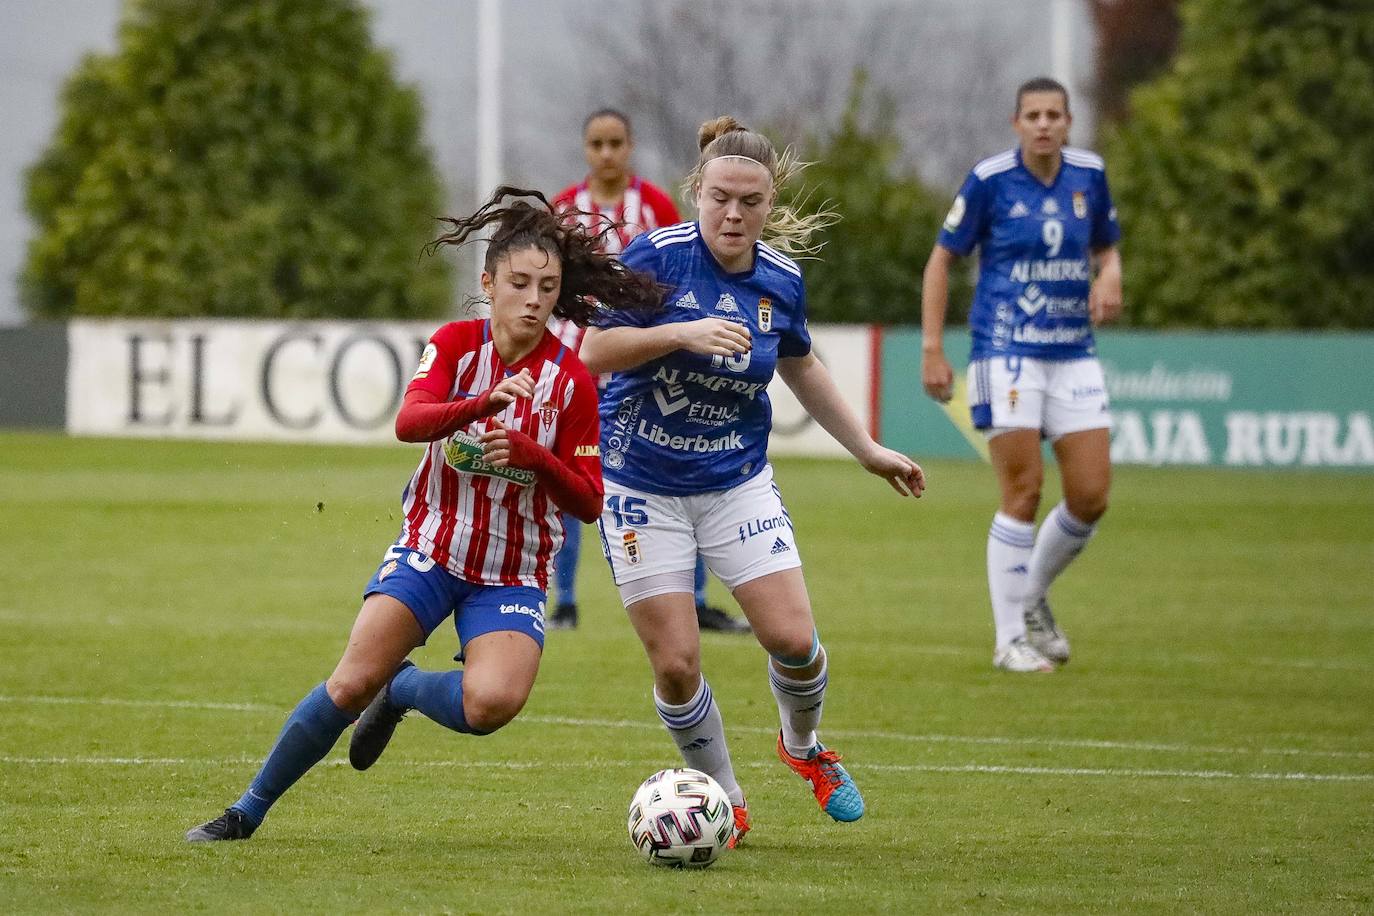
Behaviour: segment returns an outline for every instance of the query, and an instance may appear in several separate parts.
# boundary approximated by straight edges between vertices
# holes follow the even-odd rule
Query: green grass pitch
[[[616,601],[590,528],[584,549],[581,630],[550,634],[540,678],[523,716],[490,738],[459,737],[413,715],[376,768],[360,775],[343,763],[344,743],[286,796],[251,842],[189,847],[181,834],[237,798],[296,700],[328,674],[342,648],[364,584],[397,529],[398,495],[417,458],[413,449],[110,441],[6,433],[0,440],[0,900],[6,912],[73,911],[541,912],[1368,912],[1374,909],[1374,482],[1369,476],[1121,468],[1100,534],[1052,595],[1076,655],[1054,676],[1019,676],[993,671],[983,561],[994,484],[985,465],[931,462],[927,498],[903,501],[851,463],[780,460],[777,473],[797,529],[822,637],[833,659],[822,737],[842,752],[870,807],[858,824],[829,823],[800,782],[771,756],[777,714],[753,640],[708,633],[702,649],[756,824],[745,846],[703,873],[666,872],[645,866],[625,837],[625,806],[642,777],[678,759],[652,710],[647,662]],[[457,640],[446,626],[418,656],[428,666],[448,665]]]

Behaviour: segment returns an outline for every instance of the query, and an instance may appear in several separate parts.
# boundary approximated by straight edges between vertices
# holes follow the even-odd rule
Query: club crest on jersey
[[[735,299],[731,293],[727,292],[721,294],[714,308],[716,312],[727,314],[739,314],[739,309]]]
[[[640,549],[637,540],[637,533],[633,531],[627,531],[623,536],[623,545],[627,560],[631,565],[635,565],[639,563],[641,558]]]
[[[1086,194],[1080,191],[1075,191],[1072,195],[1072,204],[1074,216],[1080,219],[1086,218],[1088,213],[1088,206]]]
[[[540,409],[539,412],[541,420],[545,428],[551,427],[559,411],[559,407],[552,401],[546,401]]]
[[[770,299],[766,297],[760,297],[758,308],[758,318],[759,328],[761,332],[770,332],[772,324],[772,304]]]
[[[1008,401],[1009,411],[1015,412],[1019,401],[1019,392],[1014,386],[1008,390]]]

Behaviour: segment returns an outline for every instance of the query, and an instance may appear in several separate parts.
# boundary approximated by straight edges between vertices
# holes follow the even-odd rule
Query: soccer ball
[[[648,862],[658,866],[678,868],[704,868],[715,862],[731,838],[734,823],[731,803],[723,788],[707,774],[687,767],[662,770],[650,776],[639,787],[629,804],[628,829],[631,840]]]

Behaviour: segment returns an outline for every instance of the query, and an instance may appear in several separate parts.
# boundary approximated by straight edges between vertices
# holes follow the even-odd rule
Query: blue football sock
[[[581,522],[575,519],[564,519],[564,542],[554,561],[554,575],[559,604],[576,604],[576,575],[580,552],[582,529]]]
[[[706,604],[707,582],[707,569],[703,558],[698,555],[695,571],[694,590],[695,604],[699,607]]]
[[[416,709],[433,721],[457,732],[481,735],[488,733],[475,730],[468,725],[463,710],[463,671],[429,672],[409,665],[398,672],[391,682],[388,696],[395,705]]]
[[[260,824],[276,800],[329,752],[345,728],[356,719],[358,715],[336,707],[322,683],[309,693],[291,713],[268,756],[246,792],[232,807],[242,812],[249,820]]]

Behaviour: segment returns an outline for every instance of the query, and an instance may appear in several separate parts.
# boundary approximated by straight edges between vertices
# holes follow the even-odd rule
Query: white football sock
[[[714,778],[724,788],[733,805],[743,805],[744,796],[734,775],[724,734],[722,718],[706,679],[702,677],[698,692],[687,702],[680,705],[667,704],[654,691],[654,699],[657,712],[679,749],[686,766],[702,771]]]
[[[1041,524],[1029,561],[1026,588],[1026,600],[1029,605],[1042,599],[1051,584],[1081,551],[1094,532],[1094,525],[1082,522],[1071,514],[1064,503],[1060,502],[1054,507]]]
[[[1028,570],[1034,539],[1034,525],[998,512],[991,523],[987,544],[987,561],[989,586],[993,612],[997,648],[1001,649],[1026,632],[1024,617]]]
[[[795,669],[780,668],[775,659],[768,663],[770,687],[779,707],[783,744],[788,753],[797,758],[805,758],[817,743],[816,730],[821,718],[824,695],[828,680],[828,659],[824,659],[820,672],[813,677],[802,680],[794,679],[791,674]]]

